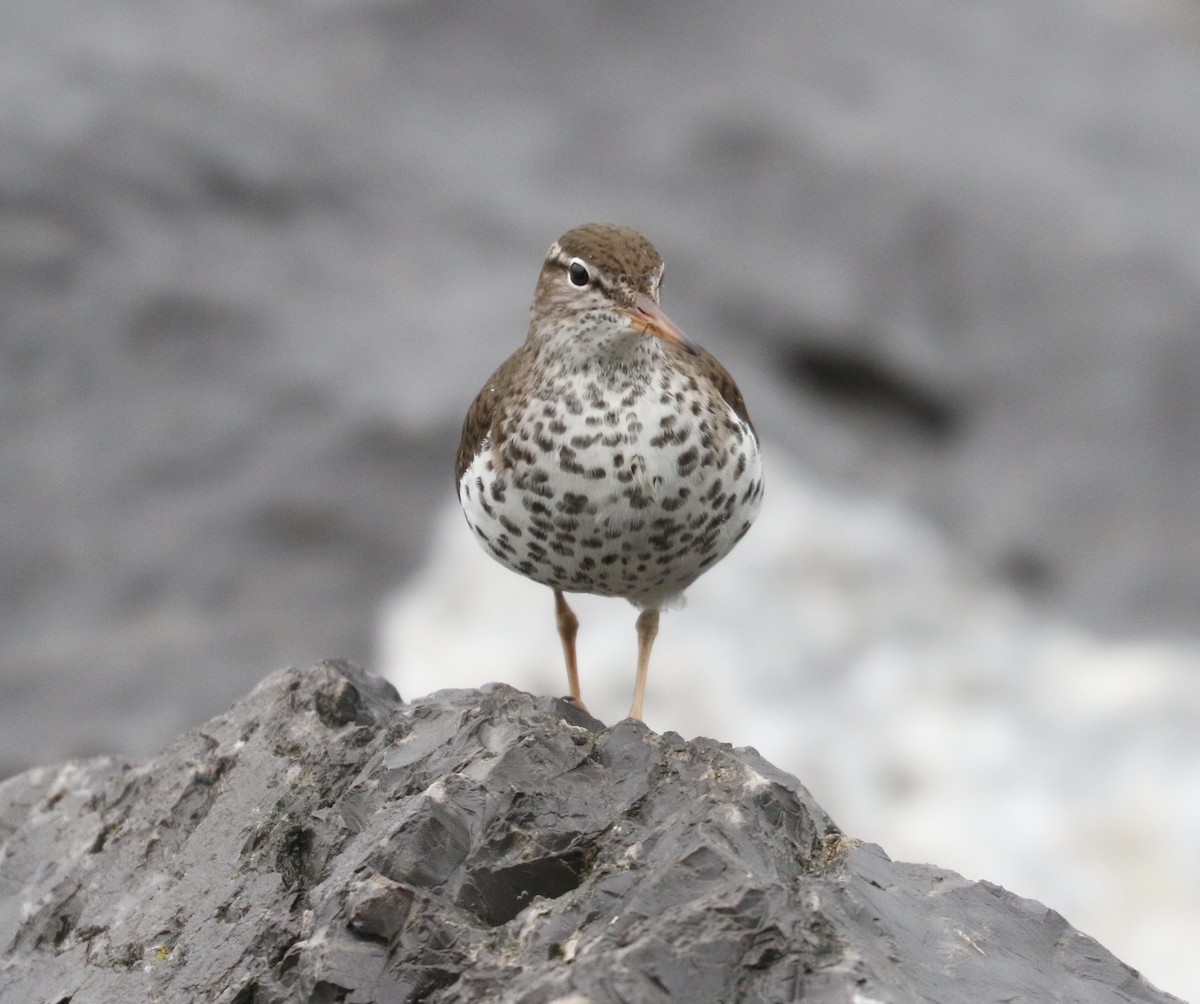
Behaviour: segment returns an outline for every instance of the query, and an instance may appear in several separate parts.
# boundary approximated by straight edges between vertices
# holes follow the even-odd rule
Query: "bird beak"
[[[697,355],[700,349],[670,319],[650,296],[639,293],[632,307],[621,310],[631,318],[631,327],[636,331],[653,336],[691,355]]]

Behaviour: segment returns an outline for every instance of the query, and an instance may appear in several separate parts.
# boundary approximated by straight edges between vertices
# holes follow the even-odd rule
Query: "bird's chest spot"
[[[729,550],[750,525],[761,497],[761,471],[756,438],[719,397],[688,378],[667,374],[655,380],[569,381],[547,384],[506,417],[501,436],[474,460],[459,487],[468,521],[493,555],[516,571],[558,588],[632,597],[676,593]]]

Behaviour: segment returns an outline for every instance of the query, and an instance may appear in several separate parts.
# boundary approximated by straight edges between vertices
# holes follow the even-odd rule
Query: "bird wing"
[[[499,403],[504,389],[511,385],[514,373],[523,366],[526,350],[524,346],[503,362],[486,382],[467,411],[456,456],[455,471],[456,488],[460,483],[463,475],[486,441],[496,442],[496,426],[504,417]]]
[[[743,421],[754,431],[744,399],[733,378],[720,362],[705,350],[700,350],[696,359],[704,374],[716,388],[724,400]]]

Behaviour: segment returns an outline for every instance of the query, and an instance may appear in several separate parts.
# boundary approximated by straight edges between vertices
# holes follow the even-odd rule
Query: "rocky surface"
[[[36,769],[0,785],[0,999],[78,1004],[151,1000],[241,1004],[493,1001],[523,1004],[685,1001],[948,1002],[1172,1002],[1054,911],[985,882],[974,883],[935,867],[898,863],[841,833],[801,785],[749,749],[655,733],[628,720],[608,729],[575,708],[496,685],[481,691],[448,691],[405,705],[389,685],[343,662],[275,673],[234,707],[142,764],[101,759]]]

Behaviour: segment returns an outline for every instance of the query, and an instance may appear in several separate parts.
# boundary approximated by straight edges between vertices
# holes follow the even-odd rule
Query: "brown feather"
[[[597,269],[614,287],[627,282],[640,292],[650,292],[647,280],[661,271],[663,262],[657,251],[647,239],[635,230],[615,225],[590,223],[577,227],[562,236],[557,243],[565,256],[578,257]]]
[[[486,438],[496,442],[496,425],[503,417],[497,406],[508,393],[514,380],[522,371],[531,350],[528,342],[507,358],[485,383],[468,410],[464,423],[455,462],[455,480],[457,489],[465,471],[479,451]]]
[[[702,376],[712,384],[724,400],[743,421],[753,428],[743,396],[733,378],[721,363],[703,348],[695,358],[700,367]]]

